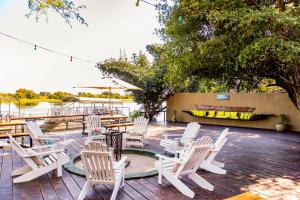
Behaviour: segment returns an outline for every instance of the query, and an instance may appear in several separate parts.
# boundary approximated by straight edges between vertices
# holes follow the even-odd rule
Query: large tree
[[[57,13],[62,17],[64,18],[67,24],[71,25],[71,20],[73,19],[78,21],[79,23],[87,25],[87,24],[85,20],[82,16],[81,17],[80,10],[85,8],[85,6],[83,5],[77,5],[71,0],[28,0],[28,7],[30,11],[26,16],[29,17],[33,15],[36,17],[36,21],[41,15],[47,17],[47,15],[49,11],[53,11]]]
[[[143,90],[131,91],[137,103],[143,104],[145,115],[151,122],[159,112],[165,109],[163,106],[163,104],[169,96],[173,94],[173,88],[168,86],[165,82],[165,76],[167,73],[168,67],[164,60],[164,51],[162,46],[158,45],[148,45],[147,48],[148,52],[153,56],[153,61],[150,63],[145,54],[141,53],[138,55],[134,54],[130,60],[129,60],[124,56],[119,59],[109,59],[99,63],[95,66],[100,69],[102,73],[106,74],[111,75],[125,81],[137,86]]]
[[[286,90],[292,102],[299,108],[300,82],[300,10],[298,4],[300,0],[195,0],[172,0],[171,2],[166,0],[161,0],[158,7],[159,13],[159,17],[162,27],[158,30],[168,47],[173,70],[169,70],[169,80],[173,80],[175,84],[192,77],[219,81],[228,85],[237,87],[244,86],[249,90],[256,88],[261,81],[266,79],[273,80],[275,86],[278,86]]]

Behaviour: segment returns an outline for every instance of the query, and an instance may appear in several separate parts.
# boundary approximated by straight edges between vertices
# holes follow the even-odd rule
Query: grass
[[[61,104],[62,102],[61,100],[55,99],[50,99],[43,98],[39,99],[24,99],[14,100],[16,99],[10,100],[10,102],[13,103],[18,106],[20,103],[20,106],[36,106],[41,102],[47,102],[57,104]],[[2,103],[9,103],[9,101],[9,100],[2,100]]]

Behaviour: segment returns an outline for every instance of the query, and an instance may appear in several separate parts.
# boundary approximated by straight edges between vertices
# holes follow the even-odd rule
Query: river
[[[46,115],[50,114],[50,108],[54,106],[59,106],[52,103],[46,102],[41,102],[36,105],[32,106],[21,106],[19,109],[19,106],[13,103],[9,104],[3,102],[0,106],[0,113],[4,115],[5,115],[10,112],[12,116],[13,115],[18,116],[20,111],[20,115],[24,115],[28,116],[29,115],[33,116],[40,115]],[[129,113],[135,110],[140,110],[142,106],[141,105],[136,103],[137,102],[123,102],[122,106],[121,104],[116,107],[123,107],[123,112],[125,115],[129,115]],[[161,113],[157,118],[158,121],[163,121],[164,117],[163,113]],[[83,108],[84,104],[74,103],[75,108],[76,107],[81,106]],[[90,104],[85,104],[85,107],[90,106]],[[60,105],[63,106],[65,105]]]

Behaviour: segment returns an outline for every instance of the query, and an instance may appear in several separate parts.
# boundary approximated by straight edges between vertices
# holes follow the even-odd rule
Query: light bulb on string
[[[73,57],[71,55],[70,60],[71,63],[73,61]]]
[[[37,45],[34,45],[34,50],[37,50]]]
[[[137,0],[136,4],[135,4],[138,8],[140,0]]]

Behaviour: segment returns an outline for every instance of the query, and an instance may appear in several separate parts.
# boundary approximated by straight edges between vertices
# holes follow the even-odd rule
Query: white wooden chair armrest
[[[62,149],[63,144],[52,144],[50,145],[36,146],[29,149],[35,150],[39,150],[46,149],[44,150],[51,149]]]
[[[38,138],[34,138],[34,140],[48,140],[58,141],[62,140],[58,138],[44,137],[36,137]]]
[[[156,154],[155,156],[159,158],[161,160],[166,160],[175,162],[179,163],[183,163],[177,158],[172,158],[164,156],[165,155]]]
[[[64,151],[64,149],[56,149],[58,150],[43,151],[44,152],[29,153],[29,154],[24,156],[24,158],[36,156],[43,156],[50,155],[56,153],[60,153]]]
[[[120,168],[122,165],[125,165],[125,162],[127,158],[126,156],[124,157],[119,161],[114,163],[114,164],[113,168],[116,169]]]
[[[169,139],[169,137],[175,138],[178,137],[176,138],[182,137],[182,134],[168,134],[170,135],[165,135],[165,139]]]

